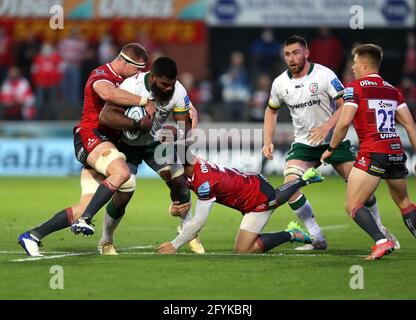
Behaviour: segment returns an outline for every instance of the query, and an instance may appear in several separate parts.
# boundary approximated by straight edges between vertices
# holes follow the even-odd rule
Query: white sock
[[[299,208],[295,210],[294,210],[297,216],[302,222],[305,226],[310,235],[314,238],[318,240],[324,240],[324,237],[319,226],[314,218],[312,208],[308,200],[306,200],[306,202]],[[300,198],[295,201],[295,202],[299,200],[303,197],[303,194]]]
[[[366,206],[366,208],[370,211],[373,218],[379,228],[383,233],[384,234],[383,230],[382,226],[383,227],[381,220],[380,214],[378,208],[377,201],[373,206],[369,207]]]
[[[107,212],[106,212],[104,216],[103,225],[103,229],[102,236],[100,242],[104,242],[104,241],[108,242],[113,243],[113,235],[115,231],[121,220],[121,218],[117,219],[115,219],[109,216]]]

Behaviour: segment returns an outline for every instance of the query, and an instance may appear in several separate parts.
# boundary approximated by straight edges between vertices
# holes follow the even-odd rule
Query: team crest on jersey
[[[204,198],[208,198],[210,193],[210,186],[208,181],[206,181],[198,187],[197,191],[198,197],[202,199]]]
[[[314,82],[315,83],[312,83],[309,85],[309,89],[312,94],[313,95],[317,94],[319,86],[318,87],[318,83]]]

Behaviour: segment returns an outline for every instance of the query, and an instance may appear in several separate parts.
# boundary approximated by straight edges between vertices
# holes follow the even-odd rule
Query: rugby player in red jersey
[[[213,205],[216,202],[237,210],[244,214],[234,246],[236,252],[242,253],[265,252],[283,243],[291,241],[306,243],[311,243],[311,238],[296,224],[292,224],[287,231],[260,234],[275,209],[286,202],[300,188],[314,182],[319,182],[323,180],[319,172],[313,168],[308,169],[302,177],[287,183],[275,189],[266,179],[259,174],[245,174],[235,169],[226,167],[196,157],[184,168],[190,188],[198,197],[193,218],[183,226],[182,232],[171,242],[165,242],[159,246],[158,252],[165,254],[175,253],[183,245],[197,235],[206,222]],[[171,213],[179,215],[188,208],[175,202],[170,209]]]
[[[129,190],[130,172],[126,164],[124,155],[118,151],[115,145],[118,138],[118,132],[103,125],[99,124],[99,115],[106,102],[110,102],[125,106],[138,105],[145,105],[147,112],[151,116],[142,118],[139,122],[132,121],[132,130],[149,131],[152,124],[151,117],[155,111],[154,105],[144,97],[138,96],[118,88],[119,84],[126,78],[134,75],[146,67],[148,59],[147,51],[139,43],[130,43],[123,47],[119,55],[112,61],[93,70],[86,84],[84,94],[84,106],[81,121],[74,129],[74,141],[76,158],[84,165],[81,174],[81,197],[79,203],[71,206],[58,212],[50,219],[38,226],[20,235],[17,240],[29,256],[42,256],[39,252],[39,243],[42,238],[51,233],[69,226],[85,213],[97,211],[111,198],[118,188]],[[87,222],[77,226],[88,231],[89,226]],[[95,180],[98,176],[102,181],[100,186],[96,189]],[[78,228],[75,232],[80,232]]]
[[[353,123],[359,139],[360,149],[348,180],[346,200],[346,210],[354,220],[376,243],[366,260],[379,259],[394,250],[394,245],[392,241],[387,239],[377,225],[369,210],[365,208],[364,203],[369,196],[375,191],[381,179],[385,179],[389,188],[390,195],[400,210],[405,224],[412,234],[416,237],[416,206],[409,198],[407,190],[406,176],[408,172],[406,166],[406,158],[400,138],[395,125],[396,121],[403,126],[406,131],[414,151],[416,152],[416,127],[409,110],[400,92],[386,81],[378,74],[383,55],[382,47],[372,44],[366,44],[356,47],[352,52],[354,59],[354,63],[352,67],[356,80],[347,87],[344,92],[344,107],[327,151],[322,155],[321,162],[331,157],[333,151],[342,141],[346,135],[350,124]]]

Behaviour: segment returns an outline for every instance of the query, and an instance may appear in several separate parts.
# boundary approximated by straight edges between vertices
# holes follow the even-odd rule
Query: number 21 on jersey
[[[396,132],[395,123],[395,112],[397,108],[397,101],[391,100],[369,100],[368,105],[369,109],[374,109],[375,113],[377,128],[378,133],[392,133]]]

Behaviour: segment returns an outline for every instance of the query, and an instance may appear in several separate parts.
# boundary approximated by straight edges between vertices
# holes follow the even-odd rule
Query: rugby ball
[[[125,114],[127,117],[135,120],[138,121],[144,116],[146,115],[146,112],[144,107],[140,106],[134,106],[127,109],[126,108]],[[127,130],[123,130],[123,135],[129,140],[134,140],[138,139],[141,134],[141,132],[134,132]]]

